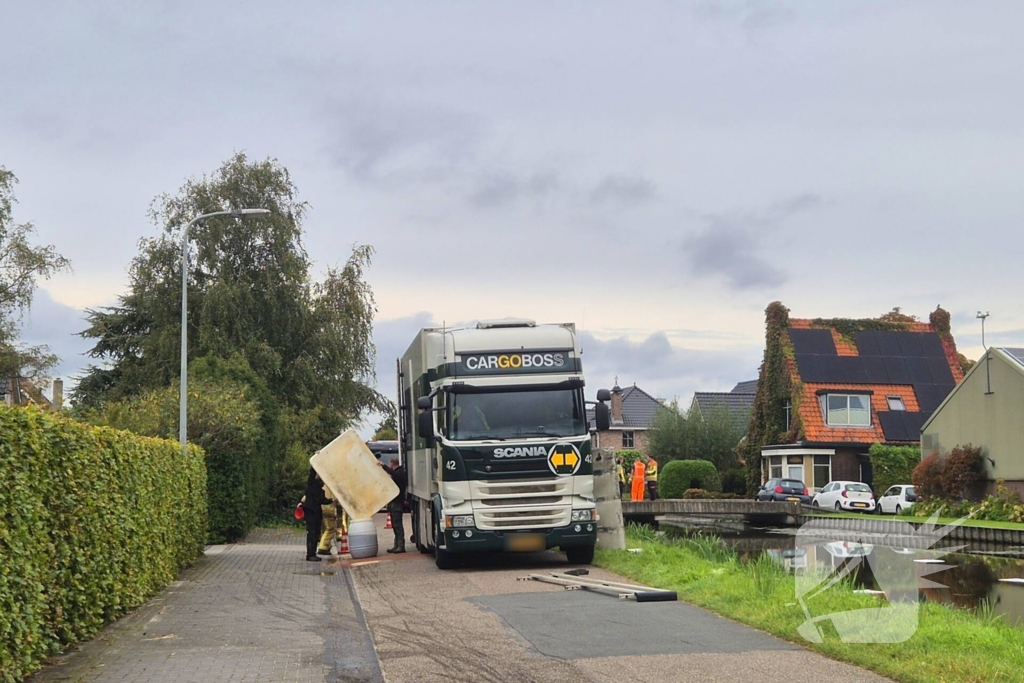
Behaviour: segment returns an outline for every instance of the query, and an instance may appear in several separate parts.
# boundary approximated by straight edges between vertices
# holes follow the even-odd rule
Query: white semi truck
[[[571,564],[592,562],[597,533],[592,454],[580,352],[574,324],[540,325],[522,318],[479,322],[474,328],[421,330],[398,363],[399,448],[407,469],[413,540],[420,552],[433,553],[440,569],[455,567],[461,554],[491,551],[539,551],[556,547],[566,552]],[[594,413],[597,430],[608,429],[610,394],[602,389]]]

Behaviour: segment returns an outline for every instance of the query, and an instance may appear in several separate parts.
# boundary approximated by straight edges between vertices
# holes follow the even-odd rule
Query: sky
[[[73,272],[42,282],[21,334],[28,343],[47,343],[63,359],[56,372],[70,382],[88,363],[82,309],[117,303],[139,240],[159,232],[146,213],[154,198],[215,169],[236,151],[282,162],[310,207],[303,241],[319,272],[344,262],[354,244],[372,244],[376,251],[368,276],[378,307],[375,330],[379,389],[393,395],[395,361],[420,327],[510,316],[578,325],[589,394],[616,382],[688,404],[694,391],[724,391],[757,375],[764,347],[764,308],[779,299],[798,317],[874,317],[897,306],[924,319],[938,304],[950,311],[957,347],[974,359],[983,351],[977,311],[987,311],[986,343],[1024,346],[1020,253],[1024,176],[1022,2],[662,2],[368,3],[154,2],[13,3],[0,24],[0,164],[18,175],[16,221],[33,221],[39,239],[72,260]]]

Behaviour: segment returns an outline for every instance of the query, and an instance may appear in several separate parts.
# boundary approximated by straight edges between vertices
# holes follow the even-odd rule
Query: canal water
[[[859,590],[877,591],[885,587],[878,584],[870,566],[890,563],[894,555],[913,563],[919,577],[927,575],[926,583],[941,584],[935,587],[919,588],[919,600],[941,602],[972,610],[983,605],[1009,623],[1024,627],[1024,547],[1009,547],[994,551],[972,552],[970,546],[949,554],[888,545],[883,537],[874,542],[859,540],[817,540],[810,544],[793,529],[754,528],[741,524],[690,525],[682,520],[662,520],[660,527],[670,538],[698,533],[717,536],[745,562],[766,553],[793,575],[813,571],[834,572],[847,564],[855,566],[849,574]],[[932,573],[940,564],[949,567]]]

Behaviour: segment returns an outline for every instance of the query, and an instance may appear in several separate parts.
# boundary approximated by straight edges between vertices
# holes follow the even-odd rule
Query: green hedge
[[[873,477],[873,488],[879,496],[894,484],[911,484],[914,469],[921,460],[921,449],[916,446],[891,446],[875,443],[870,447],[869,452],[872,465]]]
[[[269,496],[269,465],[263,445],[265,435],[256,403],[248,397],[250,389],[244,384],[227,379],[217,382],[205,379],[189,381],[188,439],[204,450],[206,461],[209,518],[208,543],[231,542],[243,537],[254,525]],[[107,404],[101,411],[83,415],[89,421],[146,436],[174,438],[178,430],[180,394],[178,384],[123,401]],[[308,456],[303,477],[308,472]]]
[[[676,460],[666,464],[660,469],[658,490],[660,498],[683,498],[686,491],[690,489],[702,489],[709,492],[721,492],[721,484],[717,470],[713,463],[705,460]]]
[[[40,410],[0,406],[0,556],[0,682],[18,681],[67,644],[90,637],[104,625],[163,588],[202,551],[206,530],[206,477],[201,449],[192,447],[185,461],[177,442],[142,437],[109,428],[92,427]]]

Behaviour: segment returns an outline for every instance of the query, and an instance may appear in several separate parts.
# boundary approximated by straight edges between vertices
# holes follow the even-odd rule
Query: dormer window
[[[831,427],[842,426],[862,426],[866,427],[871,425],[870,402],[870,395],[861,394],[826,393],[820,396],[822,410],[826,420],[826,424]]]
[[[887,396],[887,401],[888,407],[890,411],[907,411],[902,397],[898,396]]]

